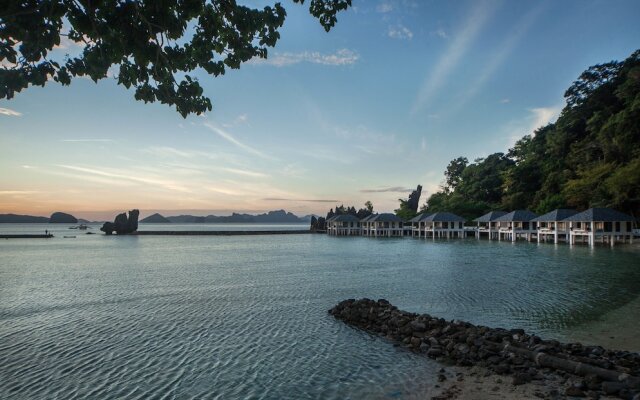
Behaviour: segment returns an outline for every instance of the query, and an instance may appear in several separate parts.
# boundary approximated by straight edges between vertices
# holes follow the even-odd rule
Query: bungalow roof
[[[360,221],[356,216],[349,214],[341,214],[343,215],[338,215],[333,217],[328,221],[330,222],[360,222]]]
[[[366,221],[368,222],[402,222],[402,219],[394,214],[390,213],[383,213],[381,214],[374,214],[371,218]]]
[[[546,222],[561,221],[578,213],[577,211],[572,209],[557,209],[550,212],[533,219],[530,221],[539,222]]]
[[[588,221],[605,222],[615,222],[626,221],[633,222],[635,221],[633,217],[629,215],[610,208],[592,208],[576,214],[565,219],[564,221],[584,222]]]
[[[430,215],[425,218],[424,217],[424,221],[433,222],[463,222],[467,221],[464,218],[452,213],[448,212],[437,212]]]
[[[516,210],[495,219],[495,221],[502,222],[526,222],[530,221],[538,216],[538,215],[528,210]]]
[[[503,211],[491,211],[486,214],[473,220],[475,222],[490,222],[494,221],[498,218],[503,216],[507,214],[507,212]]]

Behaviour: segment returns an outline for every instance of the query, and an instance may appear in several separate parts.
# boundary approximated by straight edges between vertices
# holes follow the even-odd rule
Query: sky
[[[0,213],[44,215],[60,210],[89,219],[111,218],[118,212],[138,207],[143,217],[157,211],[169,216],[179,213],[228,215],[232,212],[263,212],[282,208],[300,215],[312,213],[323,215],[338,203],[360,207],[369,199],[378,212],[390,212],[420,183],[424,188],[420,203],[440,187],[447,162],[462,155],[471,160],[497,152],[506,152],[519,138],[556,119],[564,104],[563,93],[588,66],[613,60],[622,60],[640,47],[640,3],[636,0],[458,1],[354,0],[352,9],[339,14],[337,26],[328,34],[303,6],[283,0],[288,13],[279,41],[266,60],[251,61],[217,79],[199,70],[195,75],[214,104],[212,112],[184,119],[170,106],[137,102],[132,93],[109,78],[96,83],[80,77],[64,88],[54,83],[25,90],[10,100],[0,100]],[[73,43],[63,43],[56,56],[79,51]],[[271,2],[247,1],[247,5],[263,7]]]

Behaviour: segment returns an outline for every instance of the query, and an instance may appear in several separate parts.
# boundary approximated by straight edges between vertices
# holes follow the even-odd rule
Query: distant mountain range
[[[212,215],[204,216],[182,215],[165,217],[158,213],[149,216],[141,220],[140,223],[306,223],[310,222],[312,215],[307,215],[303,217],[299,217],[291,213],[284,210],[279,210],[257,215],[234,213],[229,216],[218,216]]]
[[[86,223],[89,221],[81,219],[78,219],[71,215],[66,213],[58,212],[54,212],[50,217],[32,216],[28,215],[8,214],[0,214],[0,223]]]
[[[139,221],[141,223],[306,223],[310,222],[312,215],[307,215],[300,217],[284,210],[279,210],[257,215],[234,213],[229,216],[218,216],[212,215],[204,216],[182,215],[165,217],[158,213],[153,214]],[[88,223],[89,221],[82,219],[78,219],[69,214],[59,212],[55,212],[50,217],[10,214],[0,214],[0,223]]]

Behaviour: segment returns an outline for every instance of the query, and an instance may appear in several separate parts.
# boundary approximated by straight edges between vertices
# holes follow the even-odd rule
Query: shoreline
[[[577,327],[566,334],[567,338],[572,341],[577,341],[586,344],[599,345],[608,348],[630,351],[635,352],[640,352],[640,337],[638,327],[638,316],[640,316],[640,296],[626,304],[603,315],[597,320],[589,322]]]
[[[277,235],[308,234],[315,233],[310,230],[263,230],[245,231],[241,230],[235,231],[225,231],[219,230],[221,231],[137,231],[128,235],[137,236],[149,236],[153,235],[168,236],[232,236],[255,235]],[[111,236],[117,236],[116,234]],[[126,236],[125,234],[120,236]]]
[[[425,314],[416,314],[400,310],[385,300],[350,299],[341,302],[327,312],[336,318],[353,327],[387,339],[394,345],[435,360],[442,366],[438,376],[440,394],[431,398],[437,400],[464,398],[476,399],[505,398],[557,398],[561,396],[601,398],[612,396],[627,399],[640,397],[640,353],[612,350],[598,346],[591,346],[578,343],[563,343],[556,340],[544,340],[521,329],[491,328],[456,320],[450,321]]]

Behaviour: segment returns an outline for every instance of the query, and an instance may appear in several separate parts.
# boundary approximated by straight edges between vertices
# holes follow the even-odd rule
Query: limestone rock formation
[[[49,220],[49,223],[78,223],[78,220],[72,215],[66,213],[60,212],[54,212],[51,216]]]
[[[110,235],[114,232],[119,235],[124,234],[129,234],[134,232],[138,229],[138,224],[139,210],[136,209],[129,211],[129,217],[124,213],[118,214],[113,222],[105,222],[103,226],[99,229],[109,235]]]

